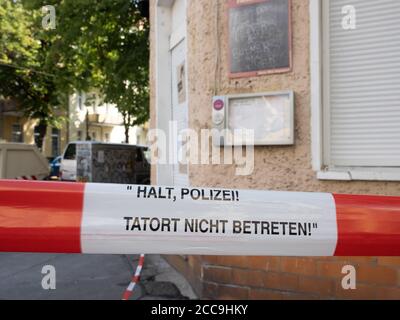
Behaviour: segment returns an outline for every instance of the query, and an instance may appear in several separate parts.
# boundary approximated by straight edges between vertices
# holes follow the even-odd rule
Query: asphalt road
[[[0,253],[0,299],[21,299],[56,300],[60,299],[73,300],[120,300],[130,281],[138,256],[110,255],[79,255]],[[162,259],[158,256],[146,256],[145,264],[142,274],[142,280],[135,290],[131,300],[140,299],[162,298],[171,299],[185,299],[181,292],[186,291],[186,296],[195,297],[185,280]],[[46,276],[42,272],[42,268],[47,265],[54,266],[56,273],[56,290],[46,290],[42,288],[42,279]]]

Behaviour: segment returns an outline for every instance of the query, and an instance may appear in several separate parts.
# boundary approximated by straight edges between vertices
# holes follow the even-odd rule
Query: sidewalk
[[[197,297],[186,279],[173,268],[159,255],[145,255],[145,261],[141,276],[141,280],[135,289],[136,291],[131,299],[146,300],[176,300],[197,299]],[[132,266],[132,270],[135,270],[138,262],[139,256],[127,256]]]
[[[23,299],[55,300],[59,299],[74,300],[120,300],[136,268],[138,256],[112,255],[76,255],[0,253],[0,300]],[[160,257],[161,256],[146,256],[145,264],[142,273],[142,278],[131,299],[178,299],[197,298],[184,278],[180,275]],[[44,290],[41,285],[44,275],[40,272],[45,265],[53,265],[56,270],[56,290]]]

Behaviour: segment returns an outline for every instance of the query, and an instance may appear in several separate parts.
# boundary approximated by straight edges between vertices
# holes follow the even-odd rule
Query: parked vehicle
[[[60,170],[60,176],[61,180],[66,181],[76,181],[76,172],[77,168],[76,161],[76,143],[69,143],[66,148],[62,156]]]
[[[59,180],[60,176],[60,169],[62,156],[59,156],[55,158],[50,162],[50,179],[53,180]]]
[[[38,148],[34,145],[19,143],[0,143],[0,179],[12,179],[35,180],[43,180],[49,176],[49,167],[47,159],[42,155]]]
[[[131,145],[125,144],[116,144],[93,142],[70,142],[67,146],[62,156],[60,169],[61,173],[61,179],[64,181],[74,181],[104,183],[139,184],[150,184],[150,165],[147,160],[146,155],[148,148],[144,146]]]

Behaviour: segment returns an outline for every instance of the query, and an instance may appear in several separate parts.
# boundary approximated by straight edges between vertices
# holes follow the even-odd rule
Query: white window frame
[[[342,180],[346,181],[359,180],[386,181],[400,181],[400,167],[340,167],[328,166],[326,160],[326,147],[329,143],[329,138],[328,134],[324,133],[324,114],[323,109],[324,105],[323,88],[328,85],[324,80],[323,55],[323,40],[328,36],[322,32],[327,29],[323,27],[323,13],[323,9],[322,0],[310,0],[310,61],[311,83],[311,138],[312,160],[312,168],[317,174],[318,180]]]
[[[13,123],[11,127],[11,141],[14,143],[24,143],[24,129],[22,124],[18,123]],[[17,133],[20,135],[20,139],[17,140],[19,141],[15,141],[14,137]],[[19,129],[20,130],[14,130],[18,125]]]

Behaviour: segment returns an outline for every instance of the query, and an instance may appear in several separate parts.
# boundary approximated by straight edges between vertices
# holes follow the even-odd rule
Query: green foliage
[[[124,116],[124,123],[126,127],[145,123],[149,116],[148,70],[149,52],[148,36],[149,32],[148,21],[140,16],[134,0],[95,0],[91,1],[83,0],[22,0],[18,1],[0,0],[0,61],[21,67],[2,66],[0,70],[0,95],[18,98],[26,113],[48,123],[56,120],[57,108],[73,90],[86,91],[95,88],[100,91],[105,102],[115,104]],[[41,24],[44,14],[40,9],[46,5],[53,5],[56,10],[56,29],[44,30]]]
[[[66,96],[64,91],[59,91],[52,68],[47,66],[48,41],[47,36],[36,24],[40,17],[40,11],[27,11],[19,1],[0,0],[0,94],[3,98],[16,100],[21,111],[28,117],[38,119],[43,135],[39,141],[42,141],[48,125],[59,127],[62,123],[60,112],[63,100]]]
[[[40,45],[32,36],[32,26],[33,16],[32,12],[26,12],[20,4],[5,0],[0,0],[0,58],[1,62],[10,64],[15,61],[24,62],[28,66],[34,66],[36,55]]]
[[[134,1],[128,0],[89,1],[83,0],[67,1],[60,0],[50,3],[55,6],[57,14],[57,29],[48,31],[52,40],[50,51],[51,63],[60,67],[58,71],[63,73],[59,77],[76,89],[85,91],[95,88],[100,91],[105,102],[115,104],[124,116],[124,123],[126,127],[143,124],[149,119],[149,90],[148,86],[149,54],[149,26],[148,21],[140,16]],[[24,0],[24,5],[29,8],[38,8],[49,3],[42,0]]]

